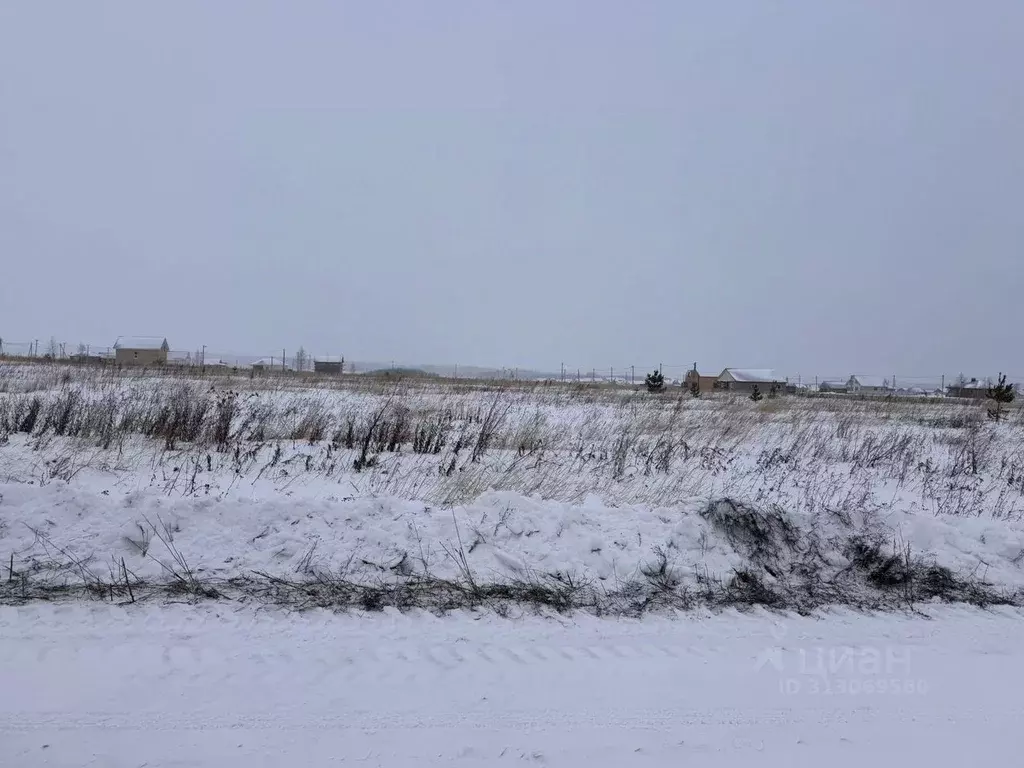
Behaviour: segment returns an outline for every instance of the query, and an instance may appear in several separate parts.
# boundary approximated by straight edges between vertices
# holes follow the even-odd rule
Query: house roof
[[[124,336],[118,338],[114,345],[114,349],[158,350],[163,348],[168,345],[166,338],[160,337]]]
[[[340,356],[332,356],[329,355],[325,356],[316,356],[313,358],[315,363],[341,363],[344,358]]]
[[[862,387],[880,389],[889,389],[891,387],[886,377],[878,376],[854,374],[850,378],[850,382],[855,382]]]
[[[957,388],[964,389],[988,389],[990,385],[987,381],[975,380],[966,383],[962,385],[953,385]]]
[[[751,369],[727,368],[722,373],[719,378],[726,381],[731,381],[745,383],[773,383],[779,381],[772,369]]]
[[[283,363],[281,357],[264,357],[256,360],[249,364],[252,367],[259,367],[272,368],[276,370],[287,370],[291,371],[295,370],[294,366],[290,363]]]

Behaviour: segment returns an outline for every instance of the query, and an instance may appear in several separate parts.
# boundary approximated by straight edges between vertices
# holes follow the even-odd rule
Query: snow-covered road
[[[388,766],[533,764],[551,766],[857,766],[905,763],[932,766],[1018,763],[1024,714],[1024,612],[931,607],[928,618],[860,615],[840,610],[818,619],[739,614],[632,621],[576,617],[502,619],[490,614],[294,615],[217,606],[40,605],[0,608],[0,766],[181,766]]]

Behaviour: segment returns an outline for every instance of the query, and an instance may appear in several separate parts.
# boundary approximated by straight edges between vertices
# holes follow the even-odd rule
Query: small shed
[[[769,394],[774,386],[780,393],[784,388],[784,382],[770,369],[754,369],[726,368],[718,377],[715,385],[716,389],[745,394],[751,394],[755,387],[764,395]]]
[[[337,375],[344,373],[344,357],[323,356],[321,357],[314,357],[313,364],[314,373],[320,374]]]
[[[117,365],[134,366],[161,365],[168,361],[169,345],[165,337],[140,337],[124,336],[118,338],[114,344],[115,356],[115,361]]]
[[[683,385],[688,391],[692,391],[694,383],[696,383],[700,394],[707,394],[712,392],[719,377],[713,374],[702,373],[695,367],[687,372],[684,378]]]

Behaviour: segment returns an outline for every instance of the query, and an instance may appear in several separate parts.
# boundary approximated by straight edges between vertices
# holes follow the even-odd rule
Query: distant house
[[[702,394],[710,393],[715,389],[715,385],[718,378],[716,375],[709,375],[704,373],[700,373],[696,367],[686,372],[683,382],[683,386],[688,390],[692,390],[695,381],[698,386],[698,391]]]
[[[889,379],[877,376],[861,375],[852,375],[848,380],[846,384],[846,390],[851,394],[874,395],[885,395],[894,393],[895,389],[891,384]]]
[[[314,358],[313,365],[314,372],[320,374],[341,375],[344,371],[344,357],[323,356]]]
[[[281,370],[284,366],[280,361],[276,361],[272,356],[258,359],[251,364],[251,368],[255,374],[263,374],[272,370]]]
[[[988,395],[988,390],[991,385],[989,381],[980,381],[975,378],[973,378],[968,381],[963,380],[947,387],[947,396],[970,399],[986,399]]]
[[[167,360],[167,364],[171,366],[189,367],[195,364],[191,352],[174,351],[168,352]]]
[[[756,386],[763,396],[769,394],[774,385],[780,392],[784,390],[785,383],[771,369],[749,369],[727,368],[719,375],[715,384],[715,389],[746,394],[751,394]]]
[[[69,359],[73,362],[92,365],[99,365],[112,363],[114,360],[114,352],[110,350],[94,350],[88,348],[71,355]]]
[[[826,380],[821,382],[818,386],[818,391],[822,393],[845,394],[849,392],[849,384],[847,383]]]
[[[166,338],[160,337],[119,337],[114,345],[115,355],[115,361],[117,365],[134,366],[161,365],[168,361],[169,347]]]

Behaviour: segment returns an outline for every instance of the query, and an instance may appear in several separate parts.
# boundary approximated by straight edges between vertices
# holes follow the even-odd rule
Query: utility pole
[[[945,376],[943,373],[941,380],[941,385],[940,389],[944,394],[946,390],[945,387]]]
[[[561,363],[561,380],[564,384],[565,379],[565,362]]]
[[[286,350],[284,347],[282,350],[282,370],[284,373],[287,369],[286,364]]]
[[[206,346],[205,343],[202,347],[201,361],[201,365],[205,367],[205,354]]]
[[[38,343],[39,343],[38,339],[35,339],[34,346],[34,351],[32,355],[34,357],[38,356]]]
[[[635,385],[635,366],[631,364],[630,368],[631,372],[631,384]]]

